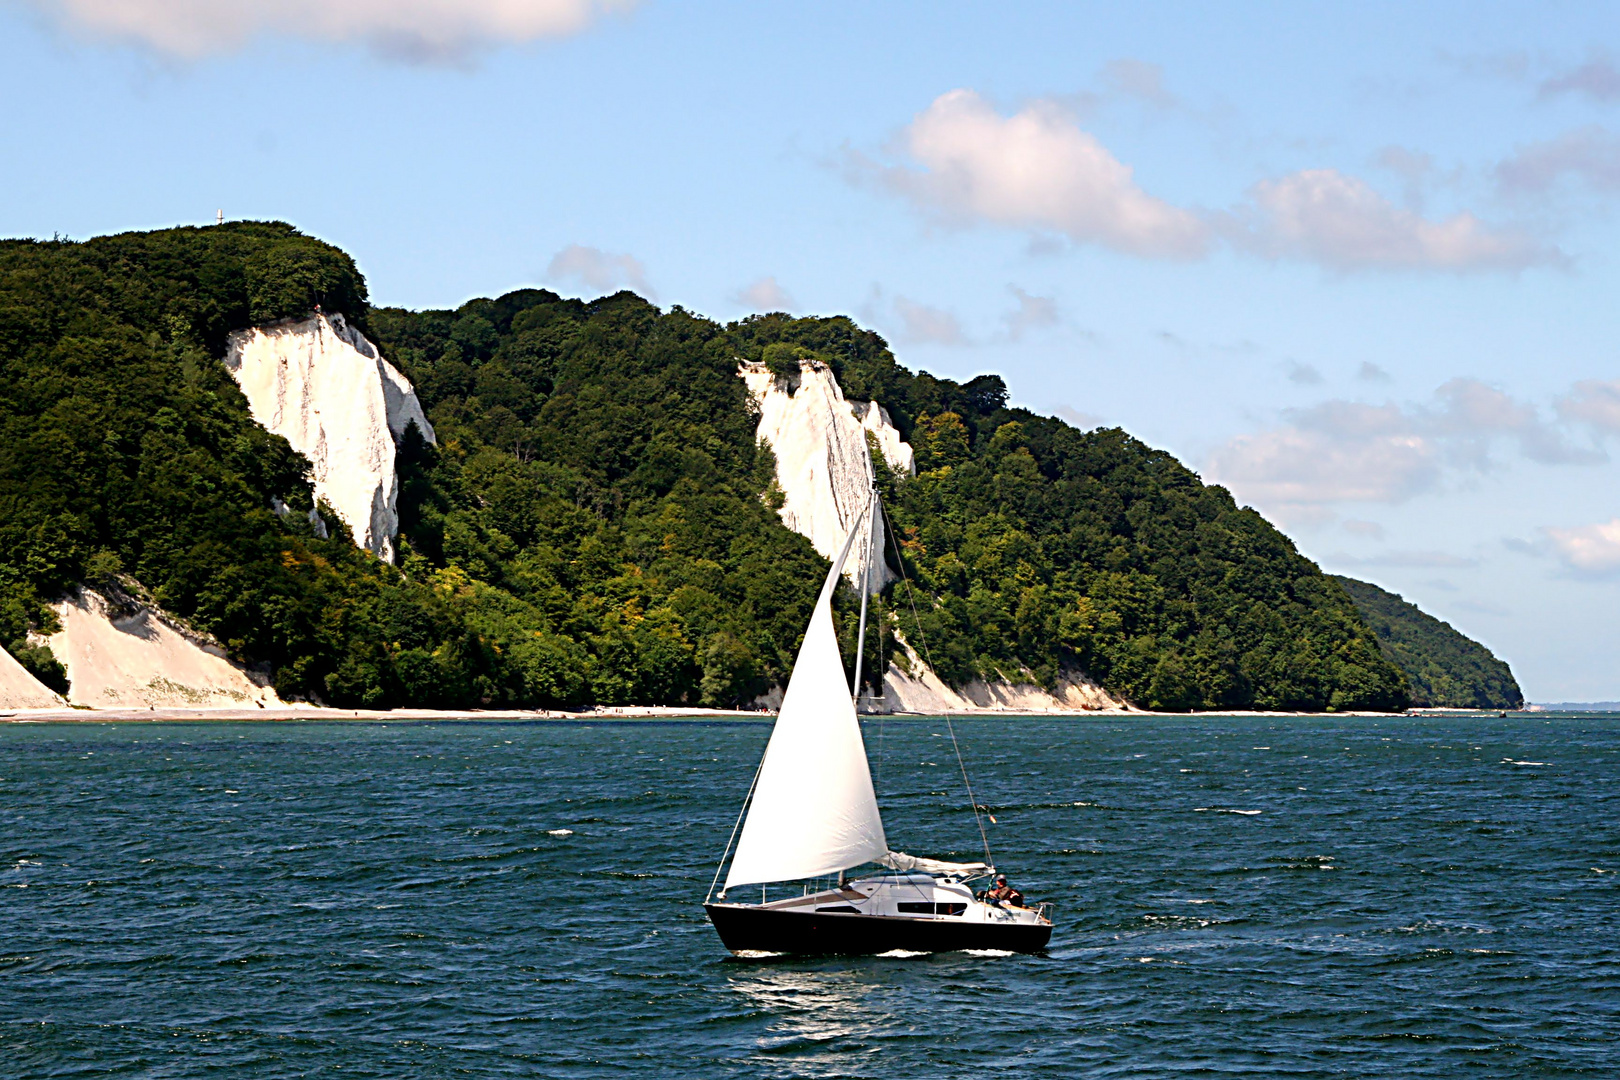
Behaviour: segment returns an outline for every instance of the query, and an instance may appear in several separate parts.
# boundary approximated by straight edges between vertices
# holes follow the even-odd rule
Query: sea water
[[[770,729],[760,722],[336,723],[0,725],[0,1075],[8,1077],[843,1077],[903,1076],[1620,1077],[1620,718],[1583,716],[1414,718],[974,718],[955,721],[996,862],[1031,899],[1055,903],[1056,931],[1046,955],[907,954],[872,958],[729,958],[700,906]],[[944,720],[890,720],[865,726],[892,846],[915,854],[967,860],[983,854]]]

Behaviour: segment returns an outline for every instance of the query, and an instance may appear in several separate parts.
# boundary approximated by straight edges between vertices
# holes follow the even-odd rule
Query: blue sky
[[[362,264],[377,303],[438,307],[535,283],[586,295],[627,284],[723,320],[766,307],[852,315],[886,334],[903,363],[950,376],[1001,372],[1018,403],[1085,424],[1118,424],[1223,484],[1278,523],[1323,567],[1379,582],[1457,625],[1509,658],[1531,700],[1620,699],[1620,357],[1616,206],[1620,199],[1620,10],[1605,4],[883,4],[780,5],[564,0],[13,0],[0,11],[0,235],[72,236],[229,218],[280,218],[344,247]]]

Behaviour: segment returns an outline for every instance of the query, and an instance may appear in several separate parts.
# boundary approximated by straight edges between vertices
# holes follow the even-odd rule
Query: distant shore
[[[728,718],[766,720],[775,714],[757,711],[649,706],[606,707],[580,710],[438,710],[430,709],[356,710],[309,706],[234,707],[62,708],[0,711],[0,723],[118,722],[123,723],[194,721],[227,722],[370,721],[403,720],[475,720],[504,721],[622,719],[645,719],[665,717]]]
[[[23,709],[0,711],[0,723],[116,722],[121,723],[186,722],[431,721],[440,720],[485,721],[566,721],[675,719],[722,719],[774,721],[775,710],[732,710],[695,707],[643,706],[596,707],[582,710],[436,710],[430,709],[354,710],[307,706],[279,707],[202,707],[188,708],[166,707],[114,709],[102,708],[79,708]],[[1098,710],[1082,712],[1018,713],[996,710],[955,714],[967,716],[1042,716],[1151,715],[1135,710]],[[891,713],[882,715],[905,717],[931,714]]]
[[[306,722],[363,721],[555,721],[572,722],[673,719],[725,719],[763,721],[775,720],[775,711],[739,710],[662,706],[625,706],[570,710],[434,710],[430,709],[354,710],[309,706],[285,706],[258,708],[229,707],[92,709],[86,708],[17,709],[0,711],[0,723]],[[1121,718],[1225,716],[1274,718],[1340,716],[1383,718],[1434,715],[1495,715],[1497,710],[1417,709],[1402,713],[1353,712],[1339,713],[1297,713],[1236,710],[1231,712],[1177,713],[1119,709],[1031,712],[989,709],[949,714],[969,718],[1068,718],[1107,717]],[[865,713],[863,717],[921,718],[943,714],[897,712],[882,714]],[[1520,710],[1514,715],[1536,715]]]

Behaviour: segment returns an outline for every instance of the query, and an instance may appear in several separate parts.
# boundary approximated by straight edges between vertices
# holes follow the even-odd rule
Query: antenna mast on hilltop
[[[224,220],[223,215],[223,209],[218,209],[216,216],[216,225],[222,225]]]

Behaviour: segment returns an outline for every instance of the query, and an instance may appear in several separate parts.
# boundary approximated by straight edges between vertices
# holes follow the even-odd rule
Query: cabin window
[[[967,905],[961,902],[948,903],[914,902],[900,902],[897,907],[902,914],[933,914],[951,916],[958,916],[963,914]]]
[[[815,908],[818,913],[841,913],[860,914],[859,909],[849,905],[836,905],[832,906],[823,906]]]

